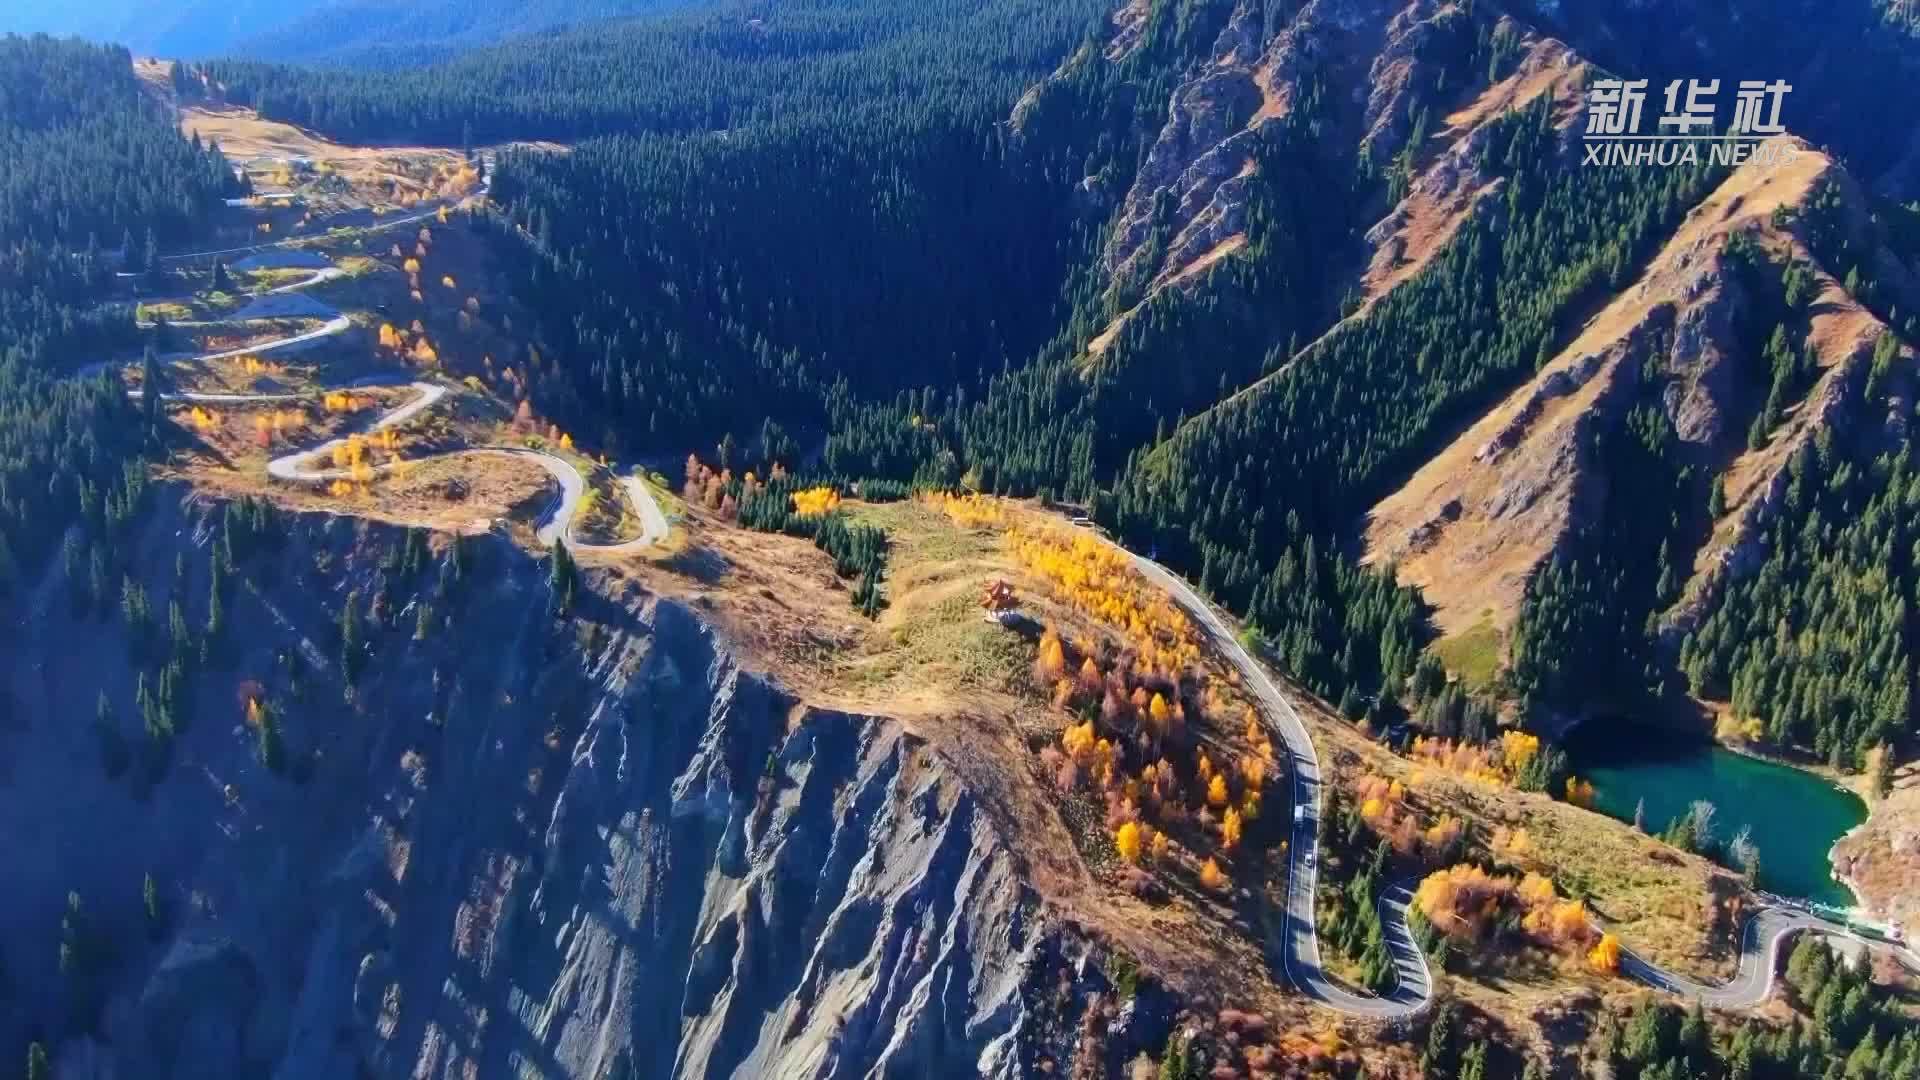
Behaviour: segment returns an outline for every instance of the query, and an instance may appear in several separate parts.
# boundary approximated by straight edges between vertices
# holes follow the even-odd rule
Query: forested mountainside
[[[1568,719],[1644,714],[1890,786],[1915,743],[1913,615],[1920,602],[1920,213],[1903,100],[1916,29],[1904,3],[1501,4],[1483,0],[721,0],[462,50],[353,50],[358,0],[287,25],[334,66],[286,67],[273,45],[178,67],[46,37],[0,41],[0,591],[0,821],[19,896],[0,908],[0,1049],[49,1076],[1217,1075],[1865,1077],[1920,1069],[1906,952],[1857,970],[1808,945],[1775,993],[1774,947],[1839,925],[1772,897],[1751,834],[1715,837],[1710,802],[1662,824],[1607,819],[1560,744]],[[1581,164],[1587,89],[1605,75],[1796,80],[1780,133],[1745,163]],[[392,25],[478,38],[601,7],[479,5],[388,13]],[[1880,913],[1913,837],[1879,812],[1847,865]],[[192,124],[216,124],[274,196],[254,199]],[[1629,979],[1713,1002],[1714,1015],[1620,992]]]
[[[167,113],[140,91],[126,49],[36,38],[0,37],[0,594],[14,595],[77,519],[84,521],[98,563],[103,540],[130,515],[141,488],[141,473],[131,466],[144,436],[124,393],[103,381],[59,378],[79,361],[140,345],[130,309],[100,309],[104,289],[121,266],[137,267],[146,254],[192,237],[224,196],[239,193],[239,184],[217,150],[183,139]],[[69,558],[87,558],[85,545],[69,549]]]
[[[509,154],[496,171],[503,237],[524,236],[538,254],[524,293],[547,317],[541,403],[625,450],[669,454],[726,428],[763,458],[818,446],[826,473],[1071,496],[1258,624],[1294,674],[1355,712],[1391,710],[1425,646],[1474,622],[1442,592],[1437,614],[1394,564],[1448,540],[1445,507],[1425,511],[1419,550],[1364,534],[1420,466],[1513,394],[1532,394],[1588,318],[1638,281],[1728,169],[1577,167],[1581,92],[1596,63],[1635,76],[1789,79],[1788,125],[1840,169],[1763,226],[1799,238],[1753,258],[1733,305],[1744,328],[1724,344],[1805,355],[1804,284],[1776,303],[1779,275],[1825,274],[1876,312],[1881,355],[1910,348],[1912,307],[1897,300],[1911,255],[1913,100],[1884,90],[1910,81],[1916,25],[1904,8],[1871,0],[1664,11],[1328,0],[1297,4],[1196,0],[1040,9],[1008,0],[904,9],[736,8],[505,46],[425,69],[348,78],[230,61],[206,69],[231,98],[324,130],[452,140],[596,135],[567,155]],[[1854,696],[1763,665],[1757,624],[1733,629],[1719,607],[1782,574],[1827,597],[1838,569],[1783,552],[1775,499],[1744,498],[1807,454],[1793,416],[1832,356],[1774,367],[1703,436],[1663,404],[1696,381],[1655,372],[1568,431],[1578,477],[1659,476],[1664,495],[1615,513],[1586,493],[1525,522],[1540,538],[1501,569],[1487,622],[1513,660],[1495,692],[1538,710],[1637,705],[1688,693],[1726,700],[1772,734],[1849,766],[1912,724],[1905,695],[1877,689],[1875,709],[1814,707]],[[1847,682],[1914,673],[1899,633]],[[1857,475],[1902,476],[1896,445],[1859,445]],[[1832,604],[1779,596],[1764,609],[1817,625]],[[1838,392],[1822,418],[1872,409],[1894,383],[1880,378],[1862,406]],[[1486,465],[1491,484],[1512,490],[1519,455]],[[1783,566],[1749,581],[1756,550]],[[1071,56],[1043,81],[1035,74],[1076,40]]]
[[[1582,56],[1606,68],[1648,78],[1656,88],[1675,78],[1718,78],[1726,89],[1745,79],[1782,79],[1793,86],[1790,127],[1839,156],[1861,181],[1910,198],[1920,196],[1920,100],[1893,89],[1920,77],[1920,12],[1899,0],[1867,0],[1835,4],[1811,0],[1783,0],[1756,7],[1727,0],[1606,0],[1576,3],[1550,0],[1520,0],[1509,8],[1514,15],[1576,44]]]
[[[262,114],[356,141],[425,141],[440,145],[525,139],[570,141],[595,135],[719,133],[823,115],[836,118],[835,136],[875,146],[876,118],[934,117],[981,126],[1054,65],[1107,5],[1084,0],[1059,5],[1013,0],[895,5],[804,0],[766,11],[751,3],[733,2],[708,10],[609,22],[475,50],[445,62],[401,69],[347,72],[224,59],[204,66],[232,102],[259,107]]]
[[[121,44],[143,55],[185,59],[234,54],[273,60],[376,66],[420,62],[502,39],[596,20],[652,13],[690,5],[684,0],[418,0],[402,5],[378,4],[368,0],[181,0],[163,5],[102,0],[79,4],[54,0],[20,0],[0,16],[0,31],[82,36],[90,40]]]
[[[417,0],[400,8],[370,0],[332,0],[297,18],[275,20],[224,46],[203,48],[193,55],[235,54],[249,57],[359,67],[393,67],[452,57],[466,50],[503,40],[616,18],[648,15],[702,6],[702,0]]]

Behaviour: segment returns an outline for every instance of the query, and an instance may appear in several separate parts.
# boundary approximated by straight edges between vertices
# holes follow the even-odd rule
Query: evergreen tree
[[[150,871],[143,876],[142,891],[143,909],[150,938],[158,942],[165,934],[165,915],[155,878]]]
[[[150,342],[144,352],[142,363],[142,374],[141,399],[147,427],[150,435],[158,430],[163,390],[156,351]]]
[[[360,601],[359,594],[357,590],[348,593],[340,615],[339,626],[341,645],[341,666],[343,679],[350,691],[357,683],[366,661],[366,648],[363,638],[359,608]]]

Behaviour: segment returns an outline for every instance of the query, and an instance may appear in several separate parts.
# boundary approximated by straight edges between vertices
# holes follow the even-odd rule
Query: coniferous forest
[[[0,37],[0,593],[9,593],[58,546],[71,523],[82,522],[90,542],[98,545],[131,514],[141,485],[136,456],[145,437],[136,410],[115,381],[61,377],[90,360],[140,347],[131,309],[99,305],[116,271],[192,236],[238,183],[217,150],[182,139],[168,112],[141,92],[127,50],[43,38]]]
[[[1509,392],[1564,345],[1576,315],[1624,289],[1724,169],[1573,169],[1546,109],[1509,111],[1477,146],[1477,166],[1505,181],[1504,198],[1466,224],[1436,261],[1357,320],[1327,270],[1403,192],[1431,116],[1505,74],[1515,39],[1469,6],[1437,17],[1419,49],[1434,73],[1407,105],[1414,132],[1400,157],[1376,163],[1341,136],[1341,106],[1314,73],[1282,122],[1263,129],[1250,173],[1245,248],[1190,289],[1153,291],[1111,276],[1101,257],[1111,213],[1146,158],[1173,90],[1205,63],[1237,12],[1230,0],[1160,0],[1147,6],[1132,49],[1106,56],[1107,4],[980,4],[712,6],[488,47],[439,63],[341,73],[226,60],[205,67],[233,101],[346,138],[410,138],[453,144],[544,138],[574,142],[568,155],[512,150],[498,159],[488,231],[525,251],[520,295],[542,318],[540,407],[613,450],[670,458],[772,425],[817,475],[1054,496],[1083,504],[1137,549],[1152,551],[1258,627],[1287,669],[1354,715],[1393,709],[1431,633],[1419,596],[1351,557],[1355,521],[1453,431]],[[1832,719],[1814,704],[1865,696],[1773,674],[1755,631],[1712,614],[1680,652],[1648,629],[1650,616],[1674,602],[1680,566],[1701,541],[1710,470],[1686,461],[1657,403],[1671,376],[1654,370],[1625,421],[1595,448],[1608,468],[1648,477],[1654,497],[1610,516],[1570,544],[1530,585],[1500,692],[1530,707],[1658,702],[1684,691],[1726,695],[1767,715],[1772,734],[1855,764],[1866,748],[1906,729],[1907,652],[1865,662],[1858,679],[1905,671],[1901,695]],[[1785,33],[1807,13],[1787,2],[1736,28],[1703,11],[1669,17],[1750,44],[1754,60],[1800,71],[1815,48],[1858,45],[1858,72],[1821,74],[1820,94],[1862,105],[1902,69],[1902,28],[1883,6],[1861,0],[1831,14],[1816,35]],[[1622,20],[1585,10],[1546,17],[1620,64],[1688,75],[1715,70],[1688,40],[1601,34]],[[1753,337],[1770,403],[1753,420],[1762,439],[1811,380],[1791,341],[1768,344],[1766,326]],[[1892,149],[1830,103],[1809,124],[1863,169],[1888,168]],[[1854,601],[1788,612],[1795,627],[1818,611],[1856,612]],[[1174,238],[1158,216],[1144,245],[1156,254]],[[1269,33],[1294,12],[1268,2],[1259,15]],[[1097,356],[1089,340],[1126,313]]]
[[[1094,1061],[1176,1077],[1242,1074],[1187,1043],[1280,1037],[1244,1070],[1471,1079],[1599,1072],[1631,1079],[1920,1076],[1913,1004],[1811,940],[1796,948],[1764,1013],[1674,1006],[1638,965],[1742,988],[1790,922],[1748,829],[1717,839],[1704,798],[1668,825],[1599,821],[1612,781],[1564,737],[1570,720],[1645,715],[1878,780],[1914,753],[1920,577],[1920,96],[1885,97],[1920,74],[1920,21],[1891,0],[1409,2],[1376,21],[1361,0],[432,0],[369,40],[372,0],[291,3],[243,55],[155,67],[112,45],[0,36],[0,603],[23,628],[125,626],[124,684],[87,690],[104,772],[169,814],[169,776],[273,849],[266,797],[338,801],[312,828],[360,837],[320,870],[367,922],[312,923],[278,941],[330,940],[236,978],[235,998],[300,1000],[235,1028],[403,1075],[397,1048],[502,1038],[461,1061],[558,1069],[580,1030],[529,987],[606,982],[634,1042],[596,1055],[594,1074],[641,1074],[645,1039],[704,1016],[707,955],[738,954],[712,1046],[764,1028],[845,1072],[842,1050],[895,1021],[858,1011],[761,1024],[818,985],[838,1009],[837,949],[862,936],[893,953],[907,921],[832,913],[776,878],[827,846],[844,904],[884,860],[919,857],[918,907],[979,938],[941,875],[1010,853],[1018,901],[1087,915],[1021,959],[1060,985],[999,1071],[1095,1073]],[[1802,78],[1788,121],[1824,167],[1775,185],[1721,163],[1582,166],[1582,98],[1613,69],[1637,77]],[[130,1014],[161,1030],[151,1000],[108,999],[78,892],[60,922],[67,1030],[33,1032],[27,1075],[46,1079]],[[1190,580],[1310,715],[1311,736],[1274,723],[1263,678],[1184,597],[1109,598],[1136,566],[1095,531]],[[327,257],[317,273],[216,263],[191,304],[161,290],[216,230]],[[1191,995],[1215,975],[1138,934],[1202,932],[1298,1002]],[[217,508],[181,529],[169,587],[131,550],[155,487]],[[1320,975],[1415,1009],[1313,1026],[1298,943],[1320,939]],[[603,901],[693,865],[749,922]],[[550,446],[599,465],[586,491],[448,464]],[[930,676],[1023,666],[1032,647],[1038,696],[979,682],[994,713],[934,729],[953,694]],[[251,776],[197,761],[221,673],[233,673]],[[833,709],[757,713],[760,677],[734,657],[777,664],[764,681],[861,680]],[[1089,620],[1132,624],[1126,650],[1083,644],[1036,581],[1085,577]],[[243,905],[145,877],[150,932],[183,900],[198,931]],[[191,939],[156,932],[138,977],[198,995]],[[1042,573],[1025,512],[965,492],[1041,502],[1076,554]],[[274,195],[256,200],[222,149],[180,132],[212,112]],[[653,1029],[632,971],[673,968],[693,972]],[[454,913],[447,979],[410,930],[443,898]],[[695,802],[756,815],[711,860]],[[925,715],[870,727],[862,709],[912,679]],[[255,304],[310,287],[323,316],[258,319]],[[314,445],[284,437],[278,401],[313,397]],[[954,1031],[918,1028],[935,1054],[974,1036],[955,980]],[[488,818],[512,841],[468,865],[461,848]],[[382,476],[420,485],[376,487],[354,448],[383,435]],[[639,963],[578,968],[600,932]],[[774,1070],[758,1052],[698,1059],[707,1072]],[[680,767],[710,772],[707,790],[642,791]],[[405,522],[377,566],[362,558],[377,528],[344,520]],[[398,797],[358,797],[361,759],[376,765]],[[299,648],[243,642],[264,612]],[[926,829],[884,842],[906,793]],[[1461,603],[1446,573],[1505,575]],[[186,453],[203,404],[256,407],[213,422]],[[1545,919],[1566,956],[1517,951]],[[1522,991],[1505,1004],[1462,988],[1491,975]],[[322,737],[295,703],[330,685]],[[326,323],[323,333],[232,331],[232,323]],[[783,912],[833,935],[804,955]],[[197,370],[224,363],[258,380],[244,393]],[[179,321],[210,356],[160,349]],[[1017,844],[1069,836],[1056,867]],[[1515,1027],[1503,1010],[1571,991]],[[844,730],[861,774],[829,768]],[[272,577],[315,604],[284,613]],[[881,725],[906,738],[882,774]],[[1878,866],[1843,877],[1865,899]],[[530,576],[529,535],[552,545]]]

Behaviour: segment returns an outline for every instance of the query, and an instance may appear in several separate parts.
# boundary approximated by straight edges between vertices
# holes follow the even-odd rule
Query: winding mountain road
[[[1743,931],[1741,956],[1734,978],[1722,986],[1707,985],[1657,967],[1627,949],[1622,949],[1621,972],[1649,985],[1682,997],[1700,1000],[1705,1006],[1721,1009],[1747,1009],[1764,1004],[1774,988],[1780,968],[1779,956],[1789,938],[1802,932],[1869,944],[1865,939],[1825,919],[1791,907],[1769,906],[1756,911],[1748,920]]]
[[[1241,644],[1228,620],[1176,574],[1153,560],[1122,548],[1139,572],[1175,599],[1257,698],[1262,718],[1286,749],[1297,814],[1290,837],[1286,902],[1278,935],[1267,944],[1290,982],[1315,1001],[1344,1014],[1378,1020],[1401,1020],[1421,1013],[1433,1000],[1432,972],[1408,925],[1411,890],[1403,882],[1386,887],[1377,901],[1396,975],[1392,989],[1381,997],[1358,992],[1329,977],[1321,962],[1316,925],[1317,853],[1324,794],[1318,755],[1306,725],[1260,663]],[[1843,927],[1790,906],[1776,905],[1759,909],[1747,923],[1735,979],[1722,986],[1708,986],[1660,968],[1623,949],[1621,973],[1657,988],[1722,1009],[1750,1008],[1765,1002],[1775,986],[1781,950],[1789,937],[1802,931],[1861,940]],[[564,539],[573,550],[617,554],[639,551],[666,538],[667,520],[646,485],[636,476],[621,476],[619,484],[641,519],[642,534],[634,540],[608,545],[581,543],[573,534],[574,520],[588,484],[576,467],[564,458],[540,450],[500,445],[453,450],[434,457],[483,454],[530,458],[554,477],[561,491],[536,531],[540,542],[549,546]],[[284,482],[322,482],[349,477],[349,470],[312,466],[350,438],[346,435],[269,461],[269,476]],[[414,381],[415,397],[376,418],[362,434],[403,425],[443,401],[449,389],[437,383]],[[317,330],[244,349],[204,355],[195,360],[218,360],[294,349],[346,331],[352,322],[338,315]],[[295,400],[324,391],[301,394],[231,394],[167,393],[162,399],[215,404],[241,404]],[[286,246],[299,241],[172,257],[182,260]],[[274,292],[294,291],[334,276],[324,272]],[[390,227],[428,219],[434,211],[381,224]],[[393,469],[392,463],[374,466],[376,473]]]
[[[563,541],[575,551],[614,555],[634,553],[655,545],[668,535],[668,521],[645,483],[636,475],[619,476],[619,486],[638,515],[642,530],[637,538],[610,545],[580,541],[574,533],[575,518],[588,486],[586,479],[572,462],[558,455],[525,447],[490,445],[459,449],[415,459],[410,462],[465,455],[492,455],[532,460],[556,480],[561,491],[535,531],[539,541],[548,547]],[[353,436],[347,435],[269,460],[268,473],[275,481],[316,483],[350,478],[351,470],[311,465],[315,460],[325,460]],[[347,331],[353,324],[346,316],[338,313],[317,329],[239,349],[187,356],[190,361],[205,362],[292,351]],[[440,403],[450,391],[445,385],[417,380],[409,384],[416,396],[384,413],[355,434],[369,434],[403,425]],[[327,392],[323,389],[299,393],[228,393],[164,392],[161,400],[220,405],[275,403],[310,398]],[[306,279],[270,292],[292,292],[340,276],[338,268],[325,268]],[[113,364],[109,361],[87,365],[78,372],[83,378]],[[427,219],[437,210],[384,223],[389,226]],[[375,473],[391,472],[396,462],[371,466]]]
[[[1234,668],[1259,702],[1261,715],[1286,748],[1299,813],[1290,837],[1287,902],[1278,950],[1280,964],[1293,985],[1318,1002],[1344,1014],[1379,1020],[1403,1019],[1418,1014],[1432,1001],[1433,987],[1428,961],[1412,937],[1407,918],[1412,895],[1404,883],[1390,886],[1379,899],[1379,909],[1397,976],[1391,992],[1377,997],[1354,991],[1329,977],[1321,964],[1316,928],[1317,850],[1324,789],[1316,751],[1305,724],[1263,668],[1241,644],[1228,621],[1179,576],[1153,560],[1123,549],[1140,573],[1170,594]],[[1777,984],[1780,953],[1789,937],[1804,932],[1857,941],[1866,940],[1840,925],[1792,906],[1773,904],[1756,911],[1745,927],[1736,975],[1722,986],[1707,985],[1662,969],[1624,948],[1622,952],[1621,973],[1656,988],[1720,1009],[1748,1009],[1764,1004]]]
[[[262,252],[311,244],[339,232],[351,231],[349,227],[339,227],[318,233],[296,236],[251,245],[159,256],[161,264],[185,264],[207,259],[246,256]],[[473,198],[484,199],[490,190],[490,173],[478,192],[463,198],[436,203],[431,209],[401,216],[378,219],[366,225],[351,228],[370,234],[420,223],[437,217],[442,209],[452,209]]]
[[[637,512],[643,530],[638,538],[614,544],[599,544],[579,540],[574,533],[575,518],[587,488],[587,480],[570,461],[545,451],[504,445],[482,445],[408,460],[408,464],[447,457],[489,455],[530,460],[544,468],[560,485],[560,493],[536,529],[539,541],[549,547],[562,540],[575,551],[617,555],[641,551],[665,539],[668,529],[666,518],[643,481],[636,476],[619,477],[621,488]],[[333,467],[314,467],[309,463],[330,458],[335,449],[347,444],[352,434],[271,459],[267,466],[270,477],[284,482],[318,483],[351,478],[352,470]],[[440,403],[450,391],[443,385],[416,380],[408,385],[417,396],[382,414],[355,435],[365,435],[403,425]],[[326,391],[304,393],[248,394],[180,392],[162,394],[162,400],[204,404],[252,404],[301,400]],[[398,463],[391,462],[370,466],[375,474],[391,472]]]
[[[1258,700],[1261,715],[1285,746],[1298,814],[1290,837],[1287,897],[1279,942],[1271,943],[1289,980],[1313,999],[1346,1014],[1377,1019],[1400,1019],[1420,1012],[1432,1000],[1432,980],[1426,957],[1412,937],[1405,917],[1412,893],[1401,883],[1383,891],[1378,903],[1397,978],[1390,994],[1378,997],[1352,991],[1327,976],[1321,962],[1316,929],[1317,855],[1319,824],[1324,802],[1317,752],[1306,726],[1261,665],[1244,649],[1226,620],[1179,576],[1148,558],[1128,552],[1137,570],[1176,599],[1221,655],[1229,661]]]

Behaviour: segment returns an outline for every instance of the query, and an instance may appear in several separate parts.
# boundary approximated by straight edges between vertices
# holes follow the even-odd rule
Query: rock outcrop
[[[89,728],[57,719],[91,708],[95,684],[39,677],[90,624],[54,611],[34,645],[13,649],[7,666],[21,723],[0,738],[16,770],[0,782],[0,812],[47,833],[8,831],[0,850],[22,873],[3,929],[9,976],[42,974],[33,942],[53,939],[66,890],[81,892],[112,957],[101,961],[97,1040],[61,1040],[62,1075],[145,1077],[252,1075],[283,1077],[1024,1076],[1037,1052],[1072,1059],[1029,1019],[1035,979],[1086,965],[1087,947],[1049,918],[978,799],[929,745],[890,719],[810,709],[744,667],[692,608],[638,592],[589,598],[585,619],[605,634],[587,641],[549,616],[543,568],[501,541],[476,541],[477,574],[447,624],[409,642],[394,613],[368,627],[373,660],[345,706],[329,630],[348,591],[389,589],[397,606],[412,587],[390,569],[403,531],[315,516],[296,519],[281,550],[243,564],[232,610],[237,656],[203,675],[194,720],[141,803],[126,778],[104,778]],[[178,536],[196,566],[213,534],[194,507],[156,510],[132,573],[164,595]],[[279,776],[261,766],[226,683],[275,702],[299,767]],[[138,903],[143,869],[159,881],[166,926],[143,946]],[[48,782],[68,789],[62,808],[93,807],[92,820],[60,822],[26,809]],[[293,651],[310,658],[301,698],[274,672]],[[50,774],[22,784],[18,762],[38,758]],[[19,1013],[27,1024],[58,1023],[57,1008]]]

